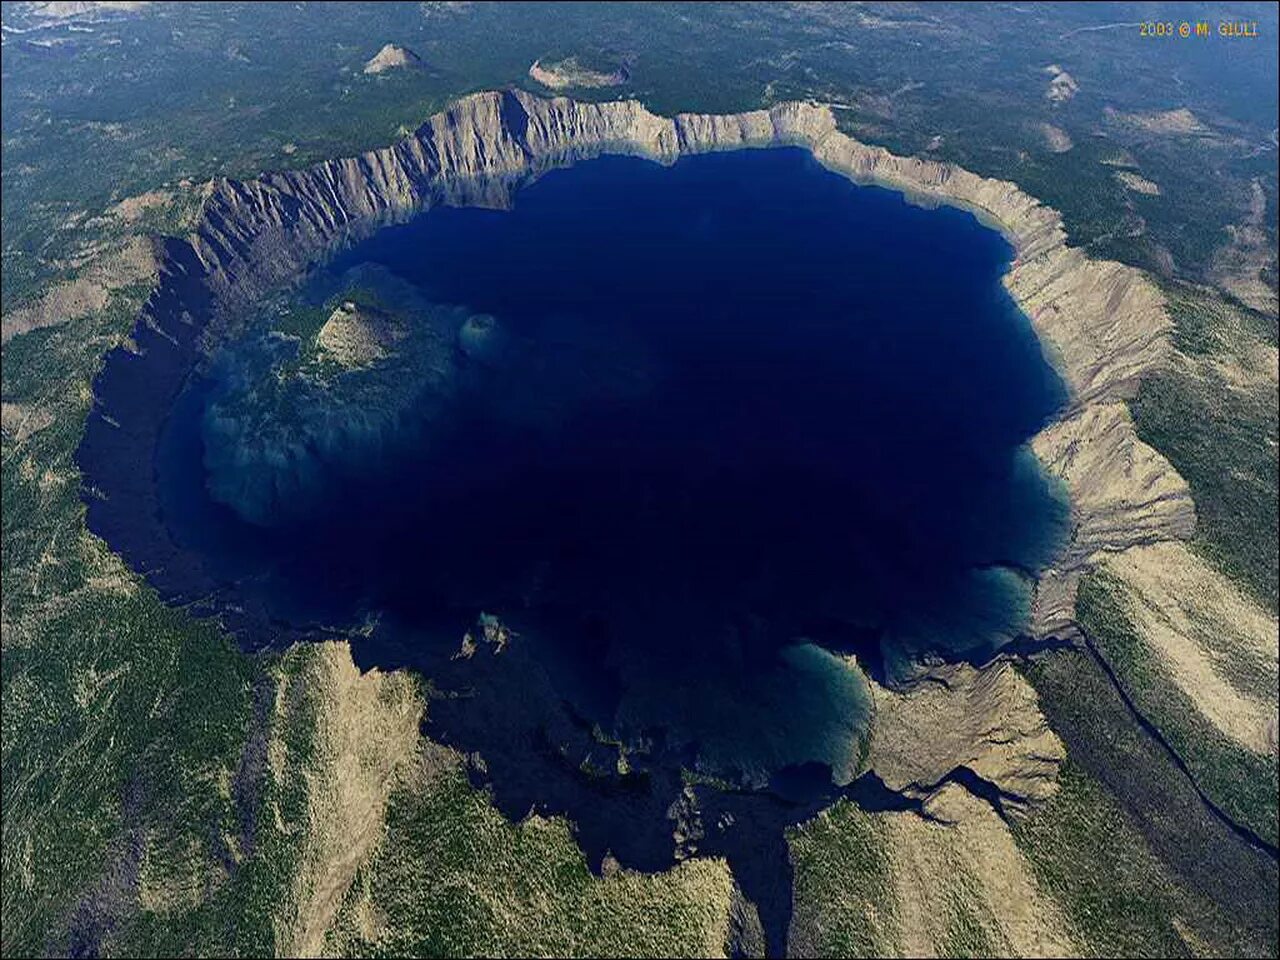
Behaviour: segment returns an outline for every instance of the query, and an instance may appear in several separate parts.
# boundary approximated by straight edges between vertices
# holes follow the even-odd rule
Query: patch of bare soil
[[[284,955],[318,956],[324,945],[324,937],[359,867],[366,861],[383,836],[385,804],[399,773],[413,769],[421,749],[419,727],[424,703],[408,674],[372,670],[362,675],[353,662],[348,644],[331,642],[297,652],[310,658],[302,675],[305,696],[313,702],[316,713],[316,759],[306,770],[289,772],[305,777],[311,814],[295,888],[294,917],[283,917],[281,940]],[[268,749],[268,762],[278,767],[288,762],[279,743]]]
[[[1265,230],[1266,198],[1261,181],[1256,178],[1251,182],[1248,213],[1240,223],[1228,226],[1229,242],[1214,254],[1212,270],[1215,281],[1225,290],[1250,307],[1273,316],[1280,314],[1280,292],[1263,279],[1263,269],[1275,263],[1275,255]]]
[[[7,342],[16,335],[78,319],[104,308],[112,291],[155,277],[157,268],[152,242],[143,236],[132,236],[122,245],[92,260],[78,276],[53,287],[38,300],[10,311],[0,319],[0,342]]]
[[[1114,173],[1114,178],[1130,191],[1149,196],[1159,196],[1161,192],[1159,185],[1131,171],[1124,170]]]

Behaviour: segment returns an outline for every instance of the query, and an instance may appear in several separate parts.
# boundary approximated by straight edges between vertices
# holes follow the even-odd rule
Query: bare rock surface
[[[1056,64],[1050,64],[1044,68],[1044,72],[1050,76],[1049,84],[1045,94],[1046,99],[1054,103],[1063,103],[1073,98],[1079,90],[1079,84],[1069,73]]]
[[[622,68],[609,72],[588,69],[573,56],[560,61],[544,63],[537,59],[530,67],[528,73],[531,78],[544,86],[557,91],[575,88],[604,88],[624,84],[628,78],[627,72]]]
[[[398,775],[413,768],[419,749],[419,725],[424,704],[408,674],[385,674],[375,669],[363,674],[355,667],[346,644],[328,642],[311,648],[297,648],[290,655],[301,664],[293,682],[299,686],[291,704],[289,682],[281,683],[275,709],[278,715],[293,709],[313,709],[316,718],[317,759],[294,773],[305,780],[311,827],[300,849],[302,864],[284,912],[288,921],[281,933],[288,954],[318,957],[324,944],[324,936],[356,874],[382,836],[385,806]],[[287,744],[278,736],[267,746],[271,776],[283,783],[298,761],[290,756]]]
[[[420,57],[410,49],[389,43],[381,48],[378,53],[365,64],[363,72],[368,75],[375,75],[399,68],[411,68],[420,66],[422,62]]]
[[[948,784],[939,792],[932,805],[948,817],[928,819],[902,813],[884,814],[894,893],[900,913],[899,926],[904,956],[948,956],[952,950],[947,921],[954,915],[954,897],[963,896],[998,954],[1025,957],[1056,957],[1080,955],[1080,948],[1058,903],[1039,884],[1033,870],[1005,824],[991,808],[956,784]]]
[[[103,13],[132,13],[151,5],[143,0],[80,0],[51,0],[51,2],[31,3],[27,12],[32,16],[44,20],[58,22]]]
[[[942,664],[931,667],[900,691],[873,684],[876,711],[867,764],[892,790],[926,800],[926,811],[945,820],[953,819],[932,805],[952,784],[946,780],[957,768],[965,768],[999,791],[998,805],[1003,812],[1023,811],[1032,803],[1044,800],[1056,793],[1058,768],[1065,757],[1065,749],[1040,712],[1036,693],[1008,662],[997,662],[983,669],[964,664]]]
[[[370,366],[385,357],[406,334],[389,316],[373,308],[346,301],[335,309],[317,335],[317,343],[327,356],[345,368],[360,368]]]
[[[1215,279],[1227,291],[1254,309],[1274,317],[1280,314],[1280,299],[1275,288],[1264,279],[1264,271],[1271,261],[1271,248],[1266,229],[1266,195],[1261,179],[1255,178],[1251,181],[1248,208],[1243,220],[1227,227],[1228,241],[1214,254],[1213,267]]]
[[[1040,633],[1070,632],[1077,586],[1082,575],[1114,555],[1150,544],[1189,538],[1195,529],[1195,510],[1188,485],[1160,453],[1138,439],[1127,405],[1118,400],[1086,406],[1043,431],[1033,441],[1033,449],[1049,473],[1063,481],[1071,499],[1073,520],[1071,540],[1064,554],[1042,575],[1033,612],[1033,629]]]
[[[1277,755],[1277,718],[1280,705],[1277,683],[1280,676],[1280,628],[1276,618],[1182,542],[1164,542],[1129,550],[1106,561],[1105,569],[1122,585],[1135,626],[1164,669],[1197,710],[1219,732],[1242,747],[1264,756]]]

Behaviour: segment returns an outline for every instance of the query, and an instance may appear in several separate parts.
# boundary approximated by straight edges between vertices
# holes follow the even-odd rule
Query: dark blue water
[[[435,681],[426,732],[484,758],[476,773],[513,817],[534,806],[571,815],[592,861],[611,849],[627,864],[655,869],[671,861],[670,807],[687,769],[746,786],[775,785],[765,813],[736,808],[736,821],[765,823],[773,846],[813,782],[847,784],[858,772],[869,709],[863,670],[891,677],[924,652],[981,658],[1025,627],[1029,575],[1051,560],[1066,524],[1066,505],[1022,447],[1063,402],[1063,390],[1000,281],[1012,254],[1004,239],[962,211],[914,207],[889,191],[855,186],[793,149],[689,157],[668,168],[635,159],[603,158],[550,174],[519,192],[513,210],[438,209],[359,244],[313,278],[307,295],[317,302],[340,291],[351,269],[379,265],[432,301],[488,315],[483,351],[460,329],[437,357],[441,386],[397,417],[394,443],[308,453],[309,496],[282,498],[269,523],[247,522],[232,496],[209,497],[209,405],[233,389],[234,349],[180,397],[157,457],[162,510],[174,539],[227,585],[213,606],[258,605],[280,621],[366,629],[352,641],[361,666],[416,667]],[[483,611],[518,633],[500,654],[484,643],[472,659],[452,657]],[[704,850],[764,842],[751,832],[705,840]],[[702,802],[741,805],[746,793]]]

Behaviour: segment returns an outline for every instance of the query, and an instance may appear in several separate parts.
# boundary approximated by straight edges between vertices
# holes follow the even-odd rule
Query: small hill
[[[392,317],[378,310],[346,300],[333,313],[318,333],[317,344],[325,355],[341,366],[350,369],[368,367],[387,357],[393,350],[394,345],[404,336]]]
[[[424,63],[417,54],[408,48],[388,43],[382,47],[376,55],[365,64],[363,72],[367,75],[374,75],[398,68],[420,68]]]
[[[1063,103],[1073,98],[1079,91],[1079,84],[1071,75],[1056,64],[1050,64],[1044,68],[1044,73],[1049,74],[1051,78],[1045,96],[1048,100],[1054,103]]]

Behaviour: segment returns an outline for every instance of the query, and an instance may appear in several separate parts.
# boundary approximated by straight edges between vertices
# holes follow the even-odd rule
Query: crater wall
[[[250,181],[224,180],[215,185],[191,236],[164,244],[159,282],[129,342],[110,355],[99,382],[130,379],[128,388],[94,391],[113,398],[112,409],[95,404],[81,449],[82,464],[90,458],[89,524],[130,558],[151,556],[149,576],[192,602],[218,589],[166,540],[147,464],[167,412],[189,372],[244,306],[301,278],[310,265],[383,227],[440,204],[505,207],[518,187],[550,169],[604,154],[626,154],[670,164],[683,154],[783,145],[804,146],[825,166],[856,181],[900,190],[916,202],[950,204],[970,210],[1006,235],[1017,253],[1004,282],[1032,324],[1072,395],[1068,408],[1031,445],[1048,471],[1063,480],[1072,501],[1072,539],[1057,564],[1040,575],[1031,630],[1039,637],[1071,635],[1075,592],[1081,574],[1106,556],[1134,546],[1190,536],[1196,518],[1187,485],[1160,454],[1138,440],[1125,404],[1143,374],[1166,360],[1170,325],[1160,294],[1136,269],[1094,259],[1070,245],[1059,215],[1009,182],[984,178],[949,164],[899,156],[841,133],[829,107],[794,101],[738,115],[654,115],[636,101],[589,103],[508,91],[480,93],[461,99],[394,146],[296,171],[271,173]],[[143,354],[150,355],[146,379],[128,375]]]

